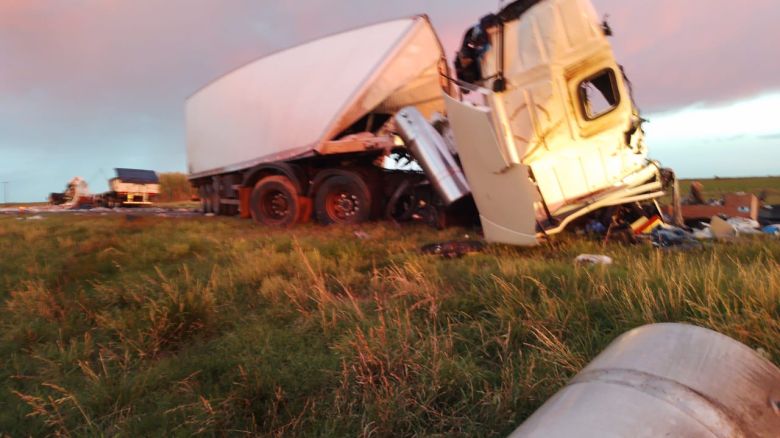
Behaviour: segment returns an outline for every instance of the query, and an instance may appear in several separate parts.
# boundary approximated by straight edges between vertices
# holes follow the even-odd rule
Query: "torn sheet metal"
[[[446,206],[450,205],[470,194],[469,186],[461,169],[448,147],[446,141],[415,107],[407,107],[400,110],[396,115],[394,119],[399,134],[407,147],[424,170],[426,175]]]

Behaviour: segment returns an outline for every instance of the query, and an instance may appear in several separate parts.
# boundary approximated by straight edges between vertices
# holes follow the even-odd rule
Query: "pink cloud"
[[[709,101],[731,100],[780,88],[780,59],[775,55],[780,37],[780,3],[772,0],[752,0],[748,3],[723,0],[660,0],[649,2],[617,0],[593,0],[601,13],[610,13],[610,22],[616,34],[612,41],[619,59],[625,66],[634,83],[640,105],[655,110]]]

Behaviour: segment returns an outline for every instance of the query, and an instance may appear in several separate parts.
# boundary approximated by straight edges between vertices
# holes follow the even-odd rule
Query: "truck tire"
[[[356,224],[364,222],[370,218],[372,209],[372,198],[371,193],[366,183],[358,174],[351,172],[343,172],[327,179],[317,188],[315,198],[315,214],[318,221],[323,225],[336,224]]]
[[[298,218],[301,208],[297,192],[294,185],[287,177],[279,175],[271,175],[263,178],[257,182],[251,194],[250,203],[250,209],[252,217],[255,221],[264,225],[282,227],[293,225]]]

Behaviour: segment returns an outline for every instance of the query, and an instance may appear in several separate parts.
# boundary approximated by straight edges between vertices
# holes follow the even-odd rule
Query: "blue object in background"
[[[770,225],[763,228],[762,227],[762,232],[773,235],[778,236],[780,236],[780,224],[776,224],[774,225]]]

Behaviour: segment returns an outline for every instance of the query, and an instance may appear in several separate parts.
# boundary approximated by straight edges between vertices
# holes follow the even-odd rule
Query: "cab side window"
[[[582,112],[586,120],[594,120],[610,112],[618,106],[620,102],[620,97],[615,76],[614,70],[610,69],[605,69],[581,82],[579,86],[579,97],[582,108]]]

